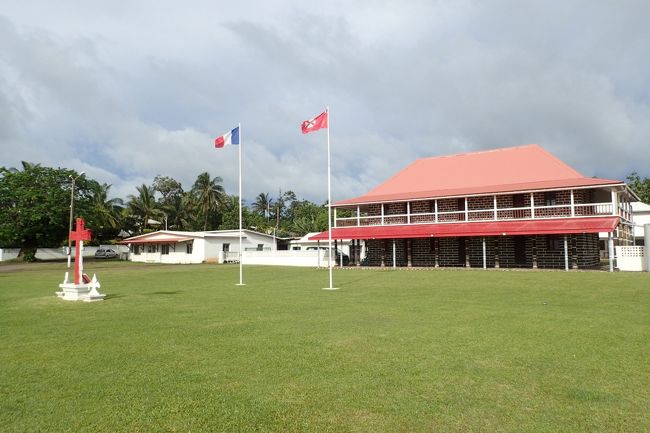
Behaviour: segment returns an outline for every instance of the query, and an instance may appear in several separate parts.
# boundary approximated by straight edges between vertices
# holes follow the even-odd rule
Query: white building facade
[[[196,232],[166,231],[164,230],[125,239],[122,243],[128,245],[130,251],[129,260],[136,262],[178,264],[239,262],[240,258],[240,251],[239,230],[227,230]],[[274,238],[269,235],[248,230],[242,230],[242,251],[271,251],[274,247]]]

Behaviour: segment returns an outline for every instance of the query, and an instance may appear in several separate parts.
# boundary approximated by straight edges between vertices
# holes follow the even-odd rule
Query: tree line
[[[239,227],[238,196],[227,194],[219,176],[212,177],[208,172],[200,173],[189,189],[185,190],[180,182],[168,176],[156,175],[151,185],[142,184],[136,188],[137,194],[129,195],[126,200],[110,197],[111,185],[98,182],[73,170],[47,167],[23,161],[21,169],[0,167],[0,247],[20,247],[22,256],[28,259],[32,257],[37,247],[63,246],[67,244],[72,183],[75,178],[74,201],[75,216],[83,216],[92,232],[94,243],[111,243],[126,235],[137,235],[161,229],[184,231],[235,229]],[[278,237],[297,236],[327,229],[327,203],[320,204],[298,199],[295,192],[281,191],[274,197],[268,192],[259,193],[252,203],[244,205],[242,209],[242,227],[266,233],[275,233]],[[640,177],[635,171],[627,177],[628,184],[645,203],[650,203],[650,177]]]
[[[124,198],[111,198],[111,185],[99,182],[70,169],[46,167],[23,161],[21,169],[0,167],[0,247],[21,247],[21,256],[30,260],[38,247],[51,247],[67,245],[72,185],[74,178],[74,217],[82,216],[93,235],[93,243],[112,243],[127,235],[131,236],[161,229],[187,231],[239,229],[239,197],[226,193],[220,176],[212,177],[208,172],[200,173],[187,191],[179,181],[167,176],[157,175],[150,185],[143,184],[135,188],[137,193]],[[260,193],[253,202],[242,206],[242,224],[245,228],[280,236],[301,236],[309,232],[327,230],[327,205],[298,199],[293,191],[280,192],[274,197],[268,192]]]

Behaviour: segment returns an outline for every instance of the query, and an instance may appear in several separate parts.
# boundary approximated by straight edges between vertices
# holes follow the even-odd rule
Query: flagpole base
[[[237,283],[236,286],[244,286],[247,284],[243,283]]]
[[[339,290],[339,288],[336,288],[329,287],[325,288],[322,288],[322,290]]]

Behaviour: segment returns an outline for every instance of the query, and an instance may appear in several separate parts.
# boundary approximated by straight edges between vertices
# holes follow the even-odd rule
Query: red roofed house
[[[630,202],[635,200],[635,194],[621,181],[585,177],[537,145],[523,146],[439,157],[419,159],[386,181],[362,196],[333,203],[334,219],[332,239],[356,239],[351,256],[352,262],[360,263],[361,240],[366,241],[367,253],[365,263],[372,266],[437,266],[554,268],[593,268],[599,266],[598,232],[610,233],[609,247],[612,252],[614,243],[625,245],[632,243]],[[328,240],[328,231],[311,238],[315,240]]]

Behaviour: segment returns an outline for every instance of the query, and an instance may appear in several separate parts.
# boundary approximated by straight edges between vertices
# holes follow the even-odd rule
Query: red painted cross
[[[81,274],[84,269],[80,269],[81,257],[81,241],[87,240],[91,240],[91,231],[84,228],[84,222],[83,218],[76,218],[76,231],[71,231],[69,235],[70,236],[70,240],[75,242],[75,263],[74,284],[76,285],[80,284],[81,278]]]

